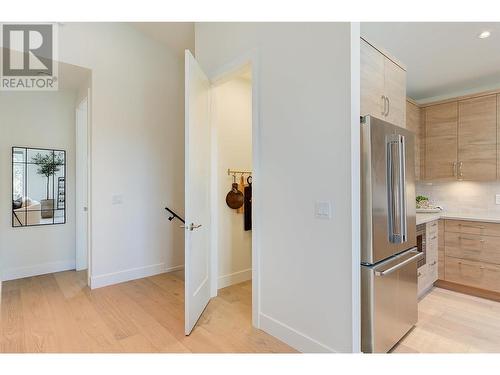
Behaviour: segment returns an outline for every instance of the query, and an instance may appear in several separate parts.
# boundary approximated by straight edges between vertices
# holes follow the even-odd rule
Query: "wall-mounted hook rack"
[[[243,175],[247,175],[251,176],[252,175],[252,171],[243,171],[228,169],[227,172],[229,176],[232,175],[240,174]]]

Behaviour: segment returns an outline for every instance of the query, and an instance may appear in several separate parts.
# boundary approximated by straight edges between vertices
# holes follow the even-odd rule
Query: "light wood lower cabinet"
[[[426,263],[422,266],[418,268],[418,295],[420,297],[433,286],[434,282],[438,279],[439,267],[438,242],[438,221],[436,220],[426,224]]]
[[[453,232],[467,234],[474,234],[488,236],[500,236],[500,224],[494,223],[473,221],[459,220],[450,220],[446,219],[445,222],[445,232]]]
[[[470,260],[500,264],[500,237],[486,236],[447,232],[445,235],[446,251],[446,255],[452,257],[466,260]]]
[[[446,257],[446,281],[492,291],[495,292],[500,292],[500,266],[488,263],[467,260],[451,257]]]
[[[444,277],[438,278],[445,281],[441,286],[451,289],[488,298],[496,299],[500,298],[500,252],[500,223],[495,223],[459,220],[444,220]]]

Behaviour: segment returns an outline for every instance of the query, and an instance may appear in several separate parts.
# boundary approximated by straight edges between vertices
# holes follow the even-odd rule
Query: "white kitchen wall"
[[[451,213],[463,214],[472,213],[483,213],[495,215],[500,215],[500,205],[495,204],[495,195],[500,193],[500,182],[479,182],[457,181],[455,182],[449,182],[417,183],[416,190],[417,194],[429,197],[432,204],[443,206],[445,210]]]
[[[53,92],[0,92],[0,245],[0,259],[2,278],[6,280],[69,269],[74,269],[75,261],[75,107],[76,90],[67,91],[62,90]],[[12,166],[11,147],[18,146],[61,149],[66,151],[67,166],[66,177],[67,181],[66,224],[35,227],[12,228],[11,174]],[[39,193],[42,197],[45,193],[44,183],[42,179]],[[30,193],[35,194],[35,188]]]
[[[359,317],[356,302],[356,271],[353,267],[353,260],[359,259],[359,251],[353,242],[354,219],[358,213],[353,213],[352,202],[359,198],[351,179],[351,127],[359,127],[359,106],[351,107],[351,90],[360,90],[350,86],[354,75],[359,76],[359,61],[355,72],[351,71],[351,44],[359,43],[359,26],[352,41],[350,23],[259,23],[199,23],[195,25],[196,57],[210,77],[223,66],[245,54],[252,53],[257,56],[258,86],[260,134],[259,138],[260,180],[253,182],[259,185],[261,212],[257,213],[261,223],[260,244],[260,310],[259,315],[261,328],[298,349],[307,352],[328,351],[349,352],[359,349],[359,338],[356,334]],[[330,202],[332,206],[332,220],[315,218],[315,205],[317,201]]]
[[[65,23],[59,29],[59,56],[61,61],[84,67],[92,70],[92,178],[91,186],[92,268],[91,283],[93,288],[175,269],[184,265],[183,233],[177,222],[169,222],[164,207],[169,206],[184,215],[184,98],[183,90],[184,72],[184,62],[177,52],[171,52],[163,45],[147,37],[129,25],[121,23]]]
[[[221,288],[251,279],[252,249],[252,231],[244,231],[244,215],[228,207],[225,200],[227,194],[231,188],[233,178],[226,173],[228,169],[252,171],[252,95],[251,80],[243,78],[236,78],[215,87],[212,92],[213,115],[217,138],[217,201],[218,275],[218,287]],[[241,180],[238,175],[237,182]]]

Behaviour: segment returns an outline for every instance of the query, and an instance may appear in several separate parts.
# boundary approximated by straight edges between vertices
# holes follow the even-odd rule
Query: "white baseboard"
[[[281,322],[265,314],[260,313],[260,329],[268,333],[284,342],[299,351],[305,353],[335,353],[335,350],[327,346]]]
[[[248,269],[240,271],[228,275],[220,276],[218,279],[218,289],[224,288],[226,287],[252,279],[252,269]]]
[[[44,263],[36,265],[24,267],[14,268],[8,269],[4,269],[2,276],[3,281],[13,280],[22,278],[29,277],[70,270],[75,270],[75,259],[71,260],[61,261]]]
[[[134,268],[91,277],[91,289],[95,289],[124,282],[142,278],[168,272],[172,272],[184,269],[184,265],[182,265],[171,267],[167,267],[163,262],[158,264],[150,265],[142,267]]]

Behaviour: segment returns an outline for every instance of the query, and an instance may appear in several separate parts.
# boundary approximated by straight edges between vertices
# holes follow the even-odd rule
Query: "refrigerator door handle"
[[[408,241],[407,240],[407,210],[406,187],[406,140],[404,135],[398,135],[399,141],[399,178],[400,176],[399,186],[400,220],[401,237],[400,239],[401,243]]]
[[[412,250],[412,252],[416,251],[417,253],[413,256],[400,263],[399,263],[394,266],[387,269],[383,271],[375,271],[375,275],[378,276],[385,276],[392,273],[397,270],[406,265],[412,262],[420,260],[423,256],[423,254],[419,252],[415,249]]]
[[[390,136],[387,143],[387,188],[388,210],[388,215],[387,217],[388,221],[389,241],[392,243],[401,243],[401,221],[402,223],[401,214],[400,194],[401,190],[400,183],[401,185],[400,170],[400,166],[396,164],[396,160],[399,164],[401,159],[399,155],[395,157],[396,152],[400,154],[399,137],[395,139],[394,136]]]

